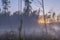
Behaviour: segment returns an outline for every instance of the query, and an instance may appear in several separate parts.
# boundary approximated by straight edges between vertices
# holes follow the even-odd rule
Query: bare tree
[[[25,4],[24,12],[26,15],[30,15],[28,14],[31,13],[31,9],[32,9],[31,5],[30,5],[32,2],[28,0],[24,0]]]
[[[54,11],[52,17],[54,18],[55,17],[55,13]]]
[[[8,9],[10,6],[9,7],[10,1],[8,0],[1,0],[2,2],[3,10],[5,14],[8,10]]]

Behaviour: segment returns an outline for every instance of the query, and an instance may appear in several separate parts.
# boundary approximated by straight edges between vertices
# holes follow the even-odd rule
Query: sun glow
[[[51,18],[47,18],[46,16],[44,21],[44,16],[40,16],[42,17],[38,17],[37,22],[39,24],[50,23],[53,21]]]
[[[43,18],[40,19],[39,17],[37,21],[39,25],[40,24],[41,24],[45,23]]]

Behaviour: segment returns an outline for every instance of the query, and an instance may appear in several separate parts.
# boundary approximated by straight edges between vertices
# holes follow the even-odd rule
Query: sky
[[[55,11],[57,15],[58,14],[60,13],[60,7],[59,3],[60,5],[60,0],[44,0],[45,13],[46,13],[51,10]],[[20,11],[23,6],[24,8],[24,3],[22,1],[24,0],[18,0],[20,1],[16,0],[10,0],[11,3],[10,4],[11,7],[9,9],[11,12],[11,14],[19,9]],[[41,5],[39,3],[38,0],[33,0],[32,4],[31,5],[33,9],[33,10],[41,8]],[[0,8],[2,8],[1,4],[2,6],[1,1],[1,0],[0,1]],[[19,8],[18,5],[18,1],[19,3]],[[40,1],[41,3],[41,0],[39,0]]]
[[[54,10],[51,12],[54,12],[55,10],[56,14],[59,14],[60,12],[60,7],[59,3],[60,5],[60,0],[44,0],[44,4],[45,12],[46,13],[51,10]],[[39,8],[40,7],[41,9],[41,6],[38,5],[41,5],[37,2],[39,0],[35,0],[33,4],[32,5],[35,10],[36,8],[39,9]],[[38,8],[37,6],[38,6],[39,6]],[[41,3],[41,0],[40,1]]]
[[[13,13],[14,12],[18,10],[18,9],[21,10],[21,6],[22,4],[21,0],[10,0],[10,2],[9,7],[10,5],[9,12],[10,10],[12,15]],[[2,5],[1,0],[0,1],[0,7],[2,10]],[[19,6],[18,8],[18,4],[19,2]]]

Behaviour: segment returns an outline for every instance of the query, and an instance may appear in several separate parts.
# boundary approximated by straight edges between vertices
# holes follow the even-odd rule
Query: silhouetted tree
[[[8,0],[1,0],[2,2],[3,10],[5,14],[8,10],[10,1]]]
[[[31,9],[32,9],[31,5],[30,5],[32,2],[28,0],[24,0],[25,4],[24,12],[27,16],[28,15],[31,13]]]
[[[55,12],[53,12],[52,16],[54,19],[55,15]]]

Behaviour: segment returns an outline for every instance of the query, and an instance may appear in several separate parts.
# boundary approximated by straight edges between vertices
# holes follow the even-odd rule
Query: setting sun
[[[43,18],[40,19],[39,17],[37,21],[39,25],[40,24],[41,24],[45,23]]]
[[[54,22],[54,19],[52,18],[47,18],[46,16],[44,21],[44,16],[40,16],[39,18],[38,16],[37,23],[39,24],[50,23]]]

